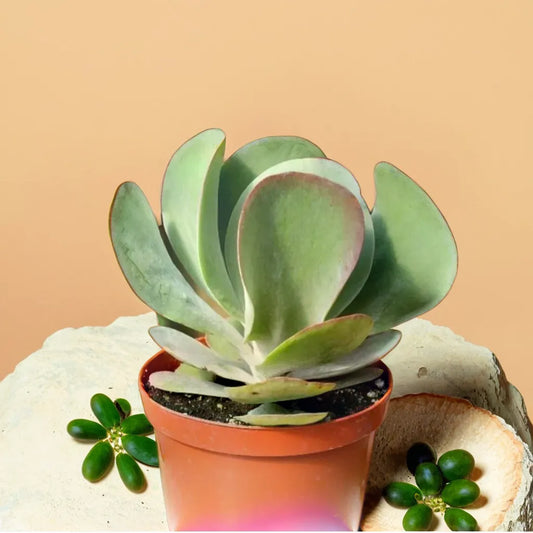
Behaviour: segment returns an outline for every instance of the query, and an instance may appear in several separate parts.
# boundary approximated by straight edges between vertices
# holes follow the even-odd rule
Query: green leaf
[[[346,188],[357,198],[363,211],[365,231],[364,243],[356,266],[327,316],[331,318],[339,314],[342,309],[352,301],[364,284],[369,274],[372,262],[374,250],[374,235],[372,221],[367,205],[361,195],[360,188],[354,177],[345,167],[334,161],[323,158],[301,158],[282,162],[268,168],[249,184],[241,195],[233,210],[228,225],[225,243],[224,253],[229,274],[235,289],[241,301],[244,301],[243,290],[238,263],[237,236],[239,221],[243,206],[250,193],[261,181],[270,176],[288,172],[301,172],[321,177]]]
[[[228,397],[226,387],[217,383],[169,371],[159,371],[151,374],[149,378],[149,384],[158,389],[173,392],[188,394],[195,394],[218,397]]]
[[[227,387],[226,390],[229,398],[237,402],[254,404],[259,403],[268,403],[298,399],[319,395],[334,389],[336,383],[316,382],[310,382],[294,378],[279,377],[269,379],[265,381],[236,387]]]
[[[156,314],[157,324],[163,326],[170,327],[178,330],[193,338],[197,338],[202,336],[202,332],[197,331],[187,327],[183,325],[168,319],[162,315]]]
[[[232,361],[237,361],[241,359],[241,355],[239,349],[225,338],[221,336],[214,334],[206,334],[206,340],[209,347],[216,352],[225,359]]]
[[[344,310],[342,314],[365,313],[375,318],[374,332],[383,331],[429,310],[439,303],[449,291],[457,273],[457,251],[453,236],[443,216],[429,197],[417,184],[401,171],[388,163],[380,163],[375,167],[376,201],[372,214],[376,246],[372,268],[368,281],[354,301]]]
[[[241,335],[214,311],[195,293],[171,259],[162,240],[157,222],[146,198],[141,190],[135,183],[125,182],[118,188],[112,204],[110,216],[110,233],[117,260],[129,284],[138,297],[157,313],[172,321],[177,322],[198,331],[216,333],[238,342]]]
[[[176,375],[192,377],[204,381],[214,381],[216,376],[213,372],[208,371],[183,362],[179,366],[174,372]]]
[[[266,358],[262,364],[257,367],[260,372],[267,376],[281,375],[299,369],[313,367],[333,362],[351,352],[361,345],[372,329],[373,323],[371,317],[364,315],[354,315],[334,319],[310,326],[298,332],[286,340],[272,351]]]
[[[178,258],[195,282],[204,289],[227,311],[237,317],[242,316],[242,312],[227,273],[221,249],[218,231],[218,191],[220,170],[223,162],[225,143],[225,135],[220,129],[209,129],[188,140],[175,152],[166,169],[161,198],[163,227]]]
[[[220,176],[220,188],[223,193],[219,195],[219,222],[220,242],[224,243],[227,225],[234,207],[245,188],[260,174],[268,168],[282,161],[307,157],[325,157],[324,153],[317,146],[306,139],[294,136],[272,136],[258,139],[246,144],[230,156],[223,164]]]
[[[319,422],[328,416],[328,412],[309,413],[293,411],[286,409],[275,403],[267,403],[254,408],[245,415],[233,417],[235,419],[247,424],[258,426],[266,426],[264,427],[289,425],[296,426],[307,425]]]
[[[344,375],[339,378],[335,380],[335,389],[341,389],[354,386],[370,381],[375,380],[383,374],[383,370],[381,368],[373,367],[368,367],[359,369],[349,374]]]
[[[245,332],[248,340],[256,341],[261,354],[268,353],[293,334],[311,325],[322,322],[355,266],[362,248],[364,236],[363,213],[357,200],[347,189],[322,178],[303,173],[288,173],[268,177],[256,186],[244,205],[239,227],[239,261],[245,292]]]
[[[288,376],[303,379],[328,379],[347,374],[368,366],[383,358],[386,355],[398,344],[401,338],[401,332],[397,330],[388,330],[383,332],[367,337],[363,343],[357,348],[351,352],[329,363],[319,365],[311,367],[298,369],[291,372]]]
[[[149,333],[155,342],[168,353],[177,359],[190,365],[213,372],[219,376],[229,379],[248,383],[254,381],[253,376],[249,373],[247,365],[244,361],[232,361],[226,360],[218,354],[206,346],[196,340],[177,330],[171,328],[160,326],[154,326],[149,329]]]

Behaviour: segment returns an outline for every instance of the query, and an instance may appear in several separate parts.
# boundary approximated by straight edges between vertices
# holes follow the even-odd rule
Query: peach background
[[[203,129],[217,125],[227,132],[229,153],[251,139],[270,134],[296,134],[309,138],[355,173],[369,202],[373,202],[372,167],[377,161],[385,159],[402,168],[426,189],[445,214],[455,234],[460,254],[459,276],[449,297],[426,317],[496,351],[510,379],[518,386],[533,411],[532,357],[529,341],[533,284],[531,279],[533,222],[530,211],[533,188],[530,159],[533,142],[533,31],[533,2],[489,0],[315,1],[311,0],[139,1],[4,1],[0,3],[1,105],[1,236],[2,352],[0,378],[59,328],[109,324],[118,316],[147,311],[126,285],[115,261],[107,232],[107,212],[116,186],[126,179],[137,181],[157,207],[160,183],[168,159],[180,143]]]

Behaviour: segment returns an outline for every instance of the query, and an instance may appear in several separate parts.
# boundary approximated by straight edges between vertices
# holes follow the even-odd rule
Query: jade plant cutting
[[[309,397],[374,379],[383,371],[373,365],[399,343],[401,333],[393,327],[432,308],[448,293],[457,272],[456,244],[445,220],[428,195],[415,182],[393,165],[383,162],[375,166],[376,202],[371,212],[352,173],[342,165],[328,158],[316,145],[302,138],[287,136],[266,137],[247,144],[225,159],[225,134],[219,129],[207,129],[184,143],[172,157],[165,172],[161,197],[161,218],[158,222],[142,190],[133,182],[123,183],[117,190],[110,212],[110,233],[118,262],[133,291],[158,314],[159,324],[149,330],[154,341],[182,363],[175,371],[155,371],[149,378],[151,386],[168,391],[220,397],[258,406],[236,419],[243,423],[255,425],[299,425],[322,421],[329,413],[291,412],[278,402]]]
[[[457,449],[448,451],[441,455],[438,460],[433,448],[424,442],[417,442],[408,449],[406,460],[408,469],[415,477],[416,486],[405,482],[392,482],[383,489],[383,496],[390,505],[407,509],[402,522],[405,531],[425,531],[431,528],[433,512],[442,514],[445,522],[451,531],[474,531],[479,528],[477,522],[473,516],[462,508],[474,504],[480,494],[479,486],[473,481],[467,478],[473,471],[475,463],[474,457],[467,450]]]
[[[142,492],[146,487],[146,478],[136,461],[151,466],[159,466],[159,462],[156,442],[145,436],[152,433],[154,429],[143,413],[131,415],[131,405],[125,398],[119,398],[113,402],[109,397],[102,393],[92,395],[90,402],[91,409],[99,422],[81,418],[71,420],[67,426],[67,432],[77,440],[89,442],[96,442],[86,456],[82,464],[82,474],[88,481],[95,482],[103,478],[113,466],[116,452],[116,463],[119,474],[126,487],[134,492]]]

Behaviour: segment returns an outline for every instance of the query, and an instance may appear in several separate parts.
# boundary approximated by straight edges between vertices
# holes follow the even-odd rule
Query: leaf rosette
[[[401,334],[393,327],[432,308],[444,298],[454,281],[457,268],[457,248],[446,221],[428,195],[402,171],[384,161],[375,167],[376,203],[370,211],[350,170],[328,158],[316,145],[300,137],[266,137],[247,144],[224,160],[225,136],[220,129],[209,129],[188,140],[175,152],[164,174],[160,225],[142,190],[132,182],[123,183],[117,190],[110,212],[110,233],[117,260],[133,292],[157,313],[160,325],[149,329],[153,340],[182,363],[176,372],[158,371],[150,376],[150,384],[163,390],[228,398],[245,403],[260,404],[239,421],[256,425],[299,425],[324,420],[323,413],[289,412],[276,402],[309,397],[374,379],[382,372],[373,365],[398,344]],[[205,336],[205,344],[193,337],[197,332]]]

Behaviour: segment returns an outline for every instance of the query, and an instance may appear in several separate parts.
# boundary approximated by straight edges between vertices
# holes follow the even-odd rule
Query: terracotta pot
[[[159,450],[162,485],[165,501],[168,525],[171,530],[358,530],[375,431],[384,419],[392,387],[392,377],[387,367],[380,363],[388,374],[389,387],[384,397],[363,411],[334,421],[307,426],[270,428],[235,426],[207,421],[172,411],[153,401],[146,392],[144,387],[152,371],[176,369],[178,362],[165,352],[159,352],[144,365],[139,376],[139,387],[145,413],[154,427]]]

